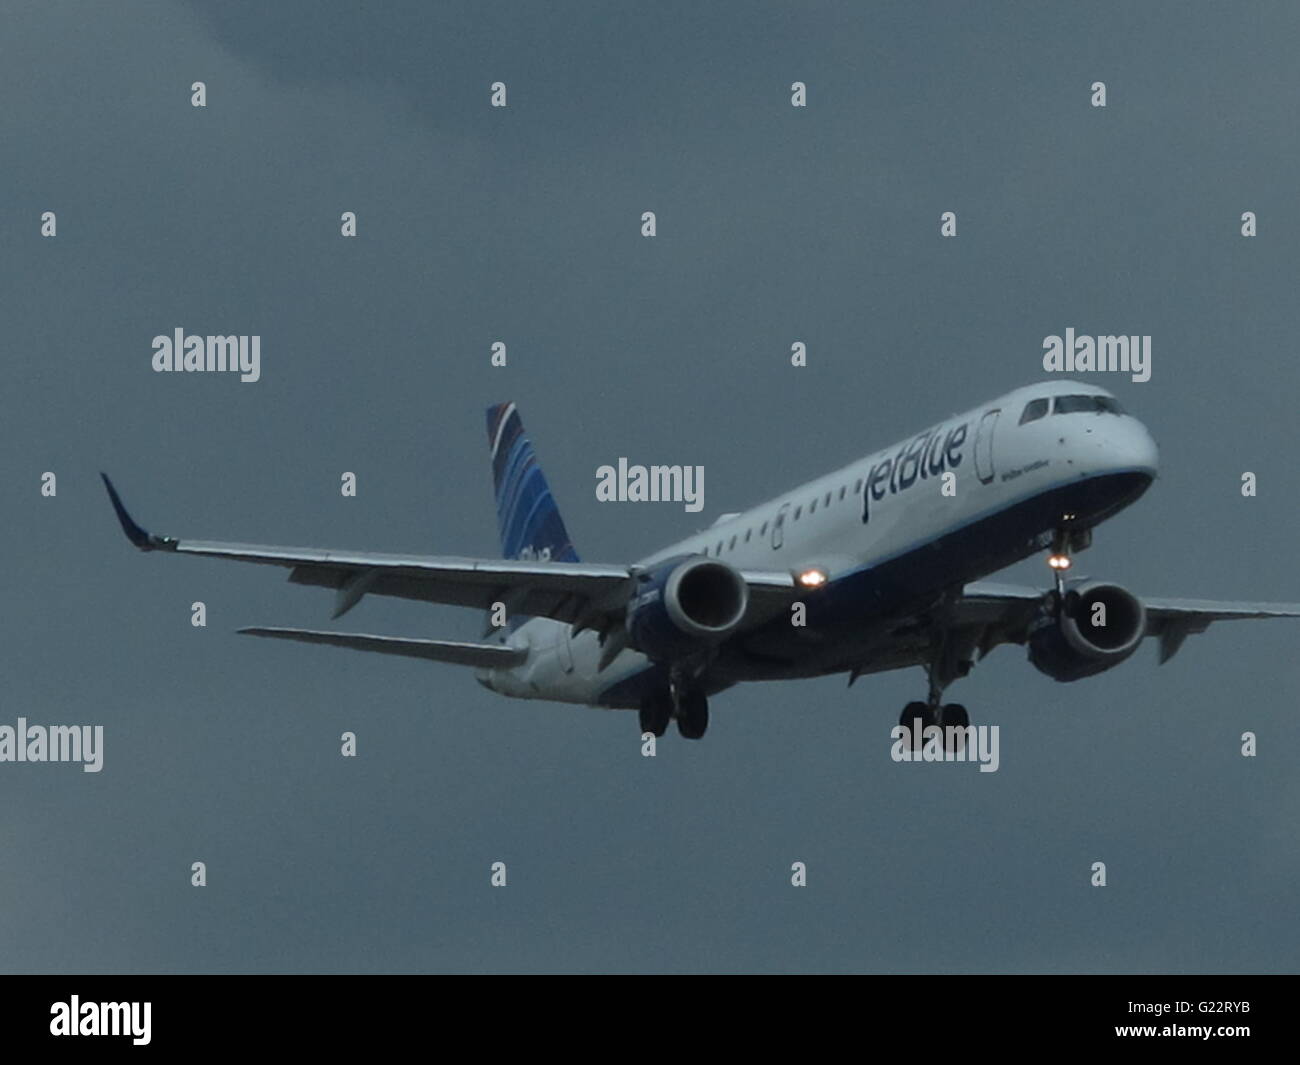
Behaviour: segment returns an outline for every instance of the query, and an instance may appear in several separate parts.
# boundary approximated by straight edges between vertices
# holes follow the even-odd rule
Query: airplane
[[[239,633],[470,666],[483,686],[507,696],[638,711],[641,732],[662,736],[673,720],[686,739],[701,739],[709,724],[709,698],[737,684],[847,673],[850,686],[863,675],[921,665],[929,679],[927,697],[907,703],[899,723],[967,729],[970,716],[963,705],[942,703],[945,689],[1001,643],[1025,645],[1031,665],[1058,682],[1072,682],[1115,667],[1132,655],[1145,636],[1157,637],[1161,664],[1215,620],[1300,616],[1300,604],[1142,598],[1113,581],[1067,578],[1074,553],[1089,547],[1094,528],[1143,496],[1158,474],[1158,451],[1149,431],[1103,388],[1069,380],[1024,386],[745,511],[723,514],[709,527],[631,565],[580,562],[514,402],[488,408],[487,422],[502,554],[500,559],[392,554],[210,542],[152,535],[132,520],[107,474],[102,476],[121,527],[137,549],[282,566],[293,583],[333,589],[336,620],[371,594],[487,610],[490,622],[480,643],[254,626]],[[988,582],[982,579],[1043,550],[1055,579],[1047,589]]]

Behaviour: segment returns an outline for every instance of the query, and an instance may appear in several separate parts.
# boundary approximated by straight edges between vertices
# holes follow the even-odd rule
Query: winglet
[[[137,548],[147,551],[166,546],[169,541],[152,535],[137,524],[131,517],[124,506],[113,484],[106,474],[101,471],[101,475],[118,519],[127,537]]]

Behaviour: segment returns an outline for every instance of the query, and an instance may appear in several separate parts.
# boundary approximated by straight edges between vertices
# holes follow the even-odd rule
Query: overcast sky
[[[453,667],[244,638],[240,625],[327,625],[330,594],[285,584],[282,571],[132,552],[96,479],[107,468],[140,521],[157,533],[268,543],[495,556],[497,545],[483,407],[515,399],[583,559],[622,563],[1014,386],[1042,379],[1042,338],[1065,331],[1152,335],[1151,381],[1097,375],[1160,441],[1162,477],[1140,503],[1100,529],[1078,568],[1147,594],[1300,601],[1295,569],[1296,455],[1299,11],[1294,5],[646,4],[9,3],[0,17],[0,280],[7,342],[2,409],[4,722],[104,725],[104,769],[0,763],[0,968],[9,971],[1294,971],[1297,957],[1298,623],[1217,625],[1159,669],[1151,645],[1110,674],[1058,686],[1003,647],[949,692],[980,722],[1001,725],[1001,770],[893,764],[888,733],[905,701],[924,696],[923,673],[743,686],[717,697],[704,742],[669,737],[642,759],[634,714],[504,700]],[[151,372],[151,337],[175,330],[262,336],[261,380]],[[706,505],[597,503],[594,470],[616,460],[705,465]],[[475,639],[479,615],[376,598],[347,616],[353,630]],[[359,757],[339,757],[342,731],[357,732]],[[509,344],[506,370],[487,363],[494,340]],[[1010,576],[1047,584],[1037,558]],[[40,212],[57,212],[57,238],[40,237]],[[509,887],[488,886],[495,860],[508,863]],[[1259,757],[1240,757],[1244,730],[1258,732]],[[808,83],[808,108],[789,106],[793,81]],[[793,341],[808,344],[808,368],[788,365]],[[487,106],[496,80],[508,84],[508,108]],[[791,862],[807,862],[808,887],[790,887]],[[358,474],[357,498],[340,497],[341,472]],[[957,239],[938,236],[946,210],[958,213]],[[193,861],[207,862],[208,887],[189,886]],[[1107,83],[1107,107],[1089,106],[1092,82]],[[191,602],[207,604],[207,628],[190,626]],[[1239,235],[1245,210],[1257,212],[1259,236]],[[42,472],[57,473],[57,497],[40,497]],[[340,237],[339,214],[351,210],[359,236]],[[658,236],[639,236],[645,210],[657,212]],[[192,82],[206,82],[207,108],[190,106]],[[1258,474],[1258,497],[1239,494],[1245,470]],[[1107,862],[1108,887],[1088,883],[1096,860]]]

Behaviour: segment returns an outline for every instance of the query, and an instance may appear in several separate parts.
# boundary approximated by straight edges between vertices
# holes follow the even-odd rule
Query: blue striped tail
[[[487,426],[491,451],[499,531],[503,557],[507,559],[533,559],[572,562],[579,561],[530,441],[524,434],[522,422],[514,402],[490,406],[487,411]]]

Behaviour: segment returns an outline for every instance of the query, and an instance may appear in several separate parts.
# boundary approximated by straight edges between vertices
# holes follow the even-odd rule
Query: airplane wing
[[[1159,637],[1161,664],[1171,659],[1189,635],[1205,631],[1213,621],[1286,617],[1300,617],[1300,603],[1284,603],[1140,597],[1147,614],[1146,635]],[[980,648],[985,652],[999,642],[1023,643],[1028,623],[1046,593],[1042,589],[991,582],[975,582],[966,585],[955,611],[955,625],[985,627],[986,635]]]
[[[549,618],[606,632],[620,624],[635,582],[635,569],[631,566],[567,562],[501,560],[446,556],[422,556],[202,541],[152,535],[136,523],[127,511],[110,479],[101,473],[117,516],[127,537],[138,549],[240,561],[288,568],[290,582],[335,589],[334,618],[342,616],[366,595],[387,596],[490,610],[495,602],[505,602],[508,613]],[[783,571],[740,571],[750,588],[750,612],[755,622],[781,608],[797,592],[793,575]],[[322,635],[311,633],[295,637],[275,632],[282,639]],[[269,629],[255,635],[274,635]],[[312,642],[338,642],[315,638]]]

